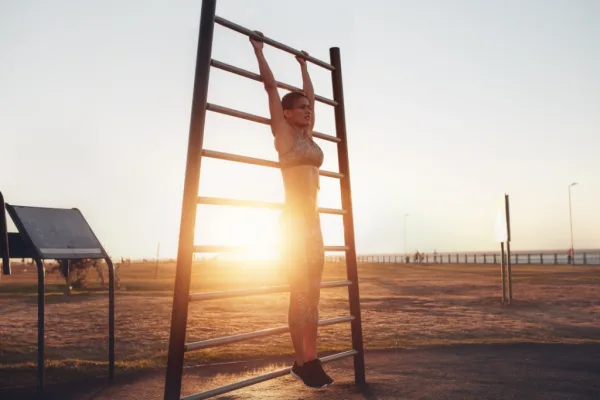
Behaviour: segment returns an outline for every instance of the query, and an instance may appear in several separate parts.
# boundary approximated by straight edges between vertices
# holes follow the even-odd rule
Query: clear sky
[[[220,0],[217,14],[327,61],[330,46],[341,47],[350,154],[357,246],[359,253],[403,252],[403,215],[407,213],[408,251],[472,251],[496,249],[494,225],[504,192],[511,197],[513,249],[567,249],[569,245],[568,184],[579,182],[572,190],[575,248],[600,248],[600,10],[600,2],[592,0],[458,0],[334,1]],[[162,257],[176,254],[201,0],[5,1],[0,2],[0,189],[12,204],[80,208],[109,252],[116,256],[153,257],[160,241]],[[277,212],[199,206],[196,244],[267,244],[276,240]],[[280,201],[283,195],[280,171],[207,159],[203,161],[200,195]],[[276,160],[269,127],[208,113],[205,148]],[[268,116],[266,94],[259,83],[212,69],[209,96],[210,102],[261,115]],[[219,26],[215,28],[213,58],[257,72],[257,66],[248,38]],[[294,57],[269,47],[265,52],[278,80],[301,86],[300,71]],[[341,216],[323,216],[326,245],[342,245]],[[326,207],[340,207],[338,181],[323,177],[320,204]],[[333,112],[327,105],[316,105],[316,131],[334,134]],[[331,98],[331,83],[328,71],[309,65],[317,93]],[[323,169],[337,170],[336,145],[320,141],[327,157]]]

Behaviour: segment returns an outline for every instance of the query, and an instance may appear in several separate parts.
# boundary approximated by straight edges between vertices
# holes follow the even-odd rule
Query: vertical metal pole
[[[354,357],[355,382],[357,386],[362,386],[366,383],[365,374],[362,329],[357,265],[356,260],[356,254],[352,204],[349,161],[344,102],[340,49],[334,46],[330,51],[331,64],[336,68],[332,72],[333,98],[338,104],[335,109],[336,136],[342,140],[337,145],[339,172],[345,176],[340,181],[340,188],[342,200],[342,207],[346,212],[343,217],[345,245],[349,248],[346,252],[347,270],[348,279],[353,283],[348,288],[350,303],[350,310],[355,319],[351,322],[353,349],[358,352]]]
[[[45,306],[45,268],[42,259],[36,256],[35,260],[37,268],[38,282],[38,349],[37,356],[37,391],[40,398],[42,398],[45,384]]]
[[[203,0],[202,2],[193,94],[185,179],[180,227],[179,241],[170,333],[164,400],[175,400],[180,398],[181,384],[183,368],[189,300],[189,294],[194,245],[194,233],[196,221],[197,198],[199,190],[199,185],[201,161],[201,154],[203,143],[212,46],[216,5],[216,0]]]
[[[501,242],[501,275],[502,301],[502,305],[504,305],[506,301],[506,297],[505,278],[505,255],[504,242]]]
[[[160,243],[159,241],[157,248],[156,260],[155,271],[155,279],[159,278],[158,277],[159,261]]]
[[[406,217],[410,215],[409,214],[405,214],[404,217],[404,258],[406,261],[407,251],[407,236],[406,221]]]
[[[0,191],[0,250],[0,254],[2,258],[3,269],[2,274],[7,275],[11,275],[10,260],[10,253],[8,241],[8,235],[7,224],[4,199],[2,194]]]
[[[510,216],[509,196],[505,193],[505,212],[506,216],[507,238],[506,244],[507,260],[507,264],[508,292],[508,303],[511,304],[513,299],[512,282],[512,265],[510,245],[511,239]]]
[[[572,254],[571,260],[572,264],[575,264],[575,260],[574,262],[575,257],[573,239],[573,234],[572,217],[571,196],[571,187],[575,184],[571,184],[568,188],[569,196],[569,210],[570,230],[570,242],[571,246],[570,246]]]
[[[114,315],[115,303],[115,269],[111,259],[107,257],[104,261],[107,263],[109,278],[109,316],[108,314],[109,322],[109,380],[112,381],[114,380],[115,365],[115,319]]]

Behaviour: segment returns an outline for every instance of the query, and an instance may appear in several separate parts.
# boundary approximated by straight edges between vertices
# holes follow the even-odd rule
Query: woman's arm
[[[314,107],[315,101],[315,97],[313,85],[308,71],[307,64],[305,59],[300,57],[296,57],[297,61],[300,63],[303,83],[303,91],[309,101],[309,105],[311,110],[311,122],[309,128],[309,135],[312,139],[312,132],[314,127],[315,121],[315,112]],[[303,51],[302,53],[307,56],[309,56],[307,52]]]
[[[271,119],[271,129],[273,134],[277,139],[277,135],[287,131],[287,124],[285,120],[276,81],[272,72],[263,54],[263,42],[259,40],[253,39],[251,36],[250,41],[254,49],[258,64],[261,77],[268,96],[269,107]],[[264,36],[259,32],[255,32],[258,36]]]

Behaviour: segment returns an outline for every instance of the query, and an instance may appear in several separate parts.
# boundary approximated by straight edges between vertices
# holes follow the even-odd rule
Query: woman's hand
[[[259,51],[263,49],[264,45],[263,41],[259,39],[256,39],[252,37],[249,38],[249,39],[252,45],[256,51]],[[262,32],[257,31],[254,31],[255,34],[261,38],[265,36],[261,33]]]
[[[297,56],[296,55],[296,60],[301,64],[299,65],[304,66],[306,65],[306,61],[303,57]],[[302,54],[306,56],[310,56],[309,55],[306,51],[301,51]]]

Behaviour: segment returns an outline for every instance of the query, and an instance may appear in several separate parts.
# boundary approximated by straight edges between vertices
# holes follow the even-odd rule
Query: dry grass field
[[[361,264],[359,270],[364,339],[367,350],[408,348],[465,344],[532,342],[547,343],[571,343],[600,342],[600,266],[513,266],[514,301],[511,308],[500,307],[500,266],[484,265],[447,265]],[[56,275],[47,275],[46,335],[47,383],[104,375],[107,370],[107,293],[99,287],[95,271],[91,271],[91,288],[68,296],[63,293],[64,282]],[[116,341],[117,373],[163,368],[166,360],[175,264],[160,264],[158,278],[154,277],[154,263],[125,265],[120,269],[122,289],[116,293]],[[35,384],[36,338],[37,319],[35,275],[30,268],[26,273],[20,267],[14,268],[15,274],[0,279],[0,387]],[[188,342],[285,325],[288,295],[284,293],[233,299],[191,303],[188,324]],[[273,266],[198,263],[194,265],[192,292],[245,288],[282,283],[282,277]],[[287,334],[187,354],[187,365],[292,354],[292,348]],[[348,350],[351,345],[349,323],[321,328],[320,345],[323,352]],[[349,314],[346,287],[322,291],[321,319]],[[345,279],[344,264],[327,264],[324,280]]]

